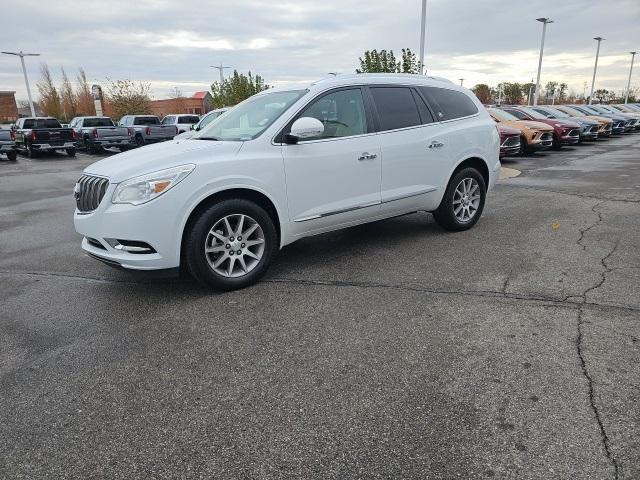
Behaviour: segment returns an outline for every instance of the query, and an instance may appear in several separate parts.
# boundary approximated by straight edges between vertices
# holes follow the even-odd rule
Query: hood
[[[547,131],[551,131],[554,129],[553,128],[546,124],[542,122],[533,121],[529,120],[521,120],[517,122],[519,123],[527,128],[532,129]]]
[[[513,127],[505,124],[503,123],[496,123],[498,130],[501,135],[520,135],[520,130]]]
[[[85,173],[107,177],[113,183],[118,183],[133,177],[172,167],[188,164],[198,164],[218,159],[222,160],[236,155],[242,145],[242,142],[223,142],[203,140],[176,140],[150,145],[115,155],[92,164],[85,169]]]

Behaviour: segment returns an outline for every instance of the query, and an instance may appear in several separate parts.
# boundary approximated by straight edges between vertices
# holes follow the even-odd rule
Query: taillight
[[[15,141],[15,133],[12,129],[10,132],[10,137],[12,141]]]
[[[77,134],[75,130],[72,130],[72,140],[76,141],[77,139]]]
[[[93,138],[98,138],[98,132],[96,128],[95,127],[92,131],[92,134]]]
[[[36,136],[36,132],[34,131],[32,131],[31,136],[31,140],[34,141],[35,141],[37,137]]]
[[[129,127],[127,127],[127,130],[128,136],[133,136],[133,128]]]
[[[151,129],[148,125],[145,129],[145,133],[148,137],[151,133]]]

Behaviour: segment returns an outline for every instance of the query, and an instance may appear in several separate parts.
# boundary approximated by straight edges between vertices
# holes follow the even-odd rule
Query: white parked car
[[[471,92],[446,80],[426,76],[391,74],[361,74],[330,77],[298,90],[268,89],[241,103],[189,139],[172,141],[112,156],[87,167],[74,189],[77,206],[74,217],[76,231],[84,236],[81,247],[93,257],[115,266],[136,270],[185,269],[203,283],[219,289],[238,289],[256,281],[267,269],[279,249],[303,237],[418,211],[432,212],[438,224],[448,230],[460,231],[472,227],[482,214],[487,191],[493,186],[499,173],[499,136],[494,122]]]
[[[198,115],[186,114],[169,114],[164,117],[161,122],[162,125],[174,125],[177,129],[178,134],[186,132],[190,130],[192,126],[196,124],[200,121],[200,117]]]
[[[210,111],[200,118],[200,121],[192,126],[189,130],[178,135],[173,138],[178,139],[185,139],[192,138],[197,132],[201,130],[205,127],[215,119],[230,109],[228,108],[221,108]]]

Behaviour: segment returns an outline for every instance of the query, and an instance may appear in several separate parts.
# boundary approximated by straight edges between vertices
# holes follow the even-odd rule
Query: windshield
[[[251,140],[258,137],[263,132],[292,105],[308,91],[305,90],[296,90],[261,94],[251,97],[217,118],[192,138],[206,140],[241,141]]]
[[[523,110],[529,114],[532,117],[536,119],[542,119],[546,120],[548,117],[541,113],[531,108],[523,108]]]
[[[518,118],[513,115],[502,110],[491,108],[490,107],[489,111],[492,116],[500,121],[515,121],[519,120]]]
[[[134,124],[135,125],[159,125],[160,123],[159,119],[156,117],[135,117]]]
[[[570,118],[570,115],[558,109],[553,108],[551,107],[547,107],[548,111],[553,117],[554,118]]]
[[[586,114],[572,107],[564,106],[562,106],[562,111],[564,111],[568,113],[572,116],[583,116]]]
[[[194,124],[196,123],[201,119],[197,116],[182,116],[178,117],[178,123],[185,124]]]
[[[549,110],[543,109],[539,107],[532,107],[532,110],[544,116],[544,118],[549,119],[553,119],[559,117],[556,113]]]
[[[98,118],[85,118],[83,123],[84,127],[112,127],[113,123],[110,118],[106,117]]]

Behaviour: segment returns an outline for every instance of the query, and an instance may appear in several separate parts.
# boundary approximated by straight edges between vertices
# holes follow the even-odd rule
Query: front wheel
[[[258,205],[250,201],[242,199],[228,199],[215,204],[204,211],[186,233],[184,248],[184,257],[188,270],[199,282],[219,290],[233,290],[246,287],[256,282],[266,271],[278,249],[278,238],[275,225],[268,213]]]
[[[469,229],[478,221],[482,213],[486,196],[486,185],[483,176],[474,168],[469,167],[461,170],[453,176],[448,185],[440,205],[433,214],[436,221],[442,228],[452,231],[461,231]]]

